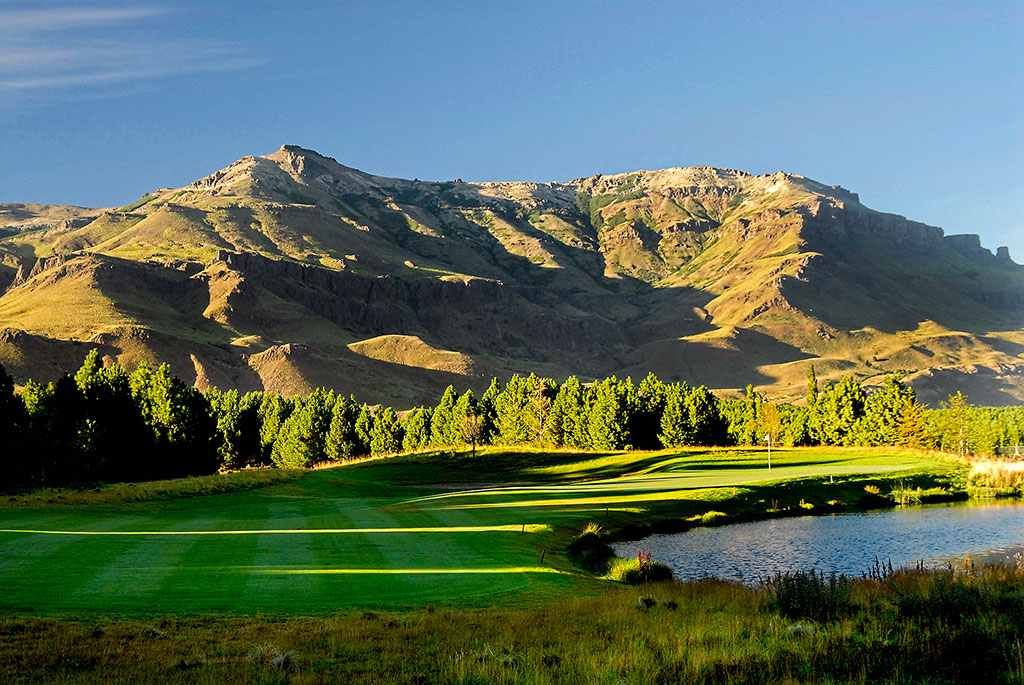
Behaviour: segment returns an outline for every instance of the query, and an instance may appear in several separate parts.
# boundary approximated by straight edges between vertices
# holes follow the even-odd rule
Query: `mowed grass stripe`
[[[519,532],[536,533],[551,530],[548,524],[515,524],[513,525],[489,525],[469,526],[381,528],[266,529],[230,530],[146,530],[134,531],[104,530],[53,530],[31,529],[0,529],[1,534],[55,535],[64,536],[229,536],[256,535],[316,535],[339,534],[378,534],[401,533],[405,534],[434,533]]]
[[[629,452],[598,457],[592,453],[524,454],[493,451],[478,455],[401,457],[313,472],[266,488],[191,498],[96,506],[0,508],[0,549],[0,612],[146,615],[214,613],[322,614],[348,608],[395,608],[431,605],[487,605],[516,603],[596,589],[602,582],[579,574],[563,553],[570,537],[590,520],[609,528],[702,513],[712,508],[727,511],[733,497],[753,502],[761,491],[767,497],[785,496],[791,479],[807,480],[796,489],[819,502],[833,497],[828,477],[850,480],[844,492],[862,492],[861,479],[901,479],[915,473],[951,473],[954,467],[940,457],[902,450],[802,449],[773,453],[773,471],[767,471],[763,453],[728,451]],[[538,475],[538,467],[571,474]]]
[[[157,541],[148,537],[131,536],[110,541],[121,550],[116,554],[111,554],[90,580],[62,599],[63,605],[82,611],[103,603],[110,611],[121,612],[161,596],[168,589],[168,579],[177,575],[196,557],[194,547],[189,538],[177,537]],[[154,516],[149,525],[164,524],[173,529],[180,527],[188,528],[202,522],[199,517],[190,517],[185,519]]]
[[[66,612],[82,607],[74,598],[79,589],[91,583],[116,558],[138,542],[130,539],[108,539],[101,543],[94,539],[59,536],[31,536],[24,540],[19,554],[24,560],[16,573],[4,578],[5,594],[14,600],[13,609],[54,612]],[[115,523],[123,527],[137,527],[151,522],[151,518],[139,514],[107,521],[108,526]],[[88,604],[109,607],[107,597],[92,597]]]

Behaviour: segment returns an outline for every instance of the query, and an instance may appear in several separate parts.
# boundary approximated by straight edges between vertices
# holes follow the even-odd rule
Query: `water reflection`
[[[678,578],[691,579],[711,576],[751,582],[760,577],[789,570],[810,569],[855,575],[866,573],[877,558],[899,567],[924,562],[928,565],[943,565],[948,561],[968,554],[987,560],[1004,559],[1024,549],[1024,503],[961,504],[914,507],[874,512],[780,519],[710,528],[699,528],[685,533],[654,535],[639,541],[614,544],[619,556],[631,557],[641,550],[649,550],[654,558],[670,565]]]

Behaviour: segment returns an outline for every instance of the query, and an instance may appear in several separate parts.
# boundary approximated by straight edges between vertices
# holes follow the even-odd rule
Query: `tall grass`
[[[355,613],[315,619],[204,618],[154,621],[73,621],[0,619],[0,681],[191,682],[501,683],[952,682],[1019,682],[1024,670],[1024,572],[1015,566],[979,567],[967,564],[940,571],[884,569],[870,578],[851,580],[808,574],[770,585],[750,587],[716,581],[654,584],[642,589],[615,587],[596,595],[569,598],[537,606],[486,610],[450,609],[387,613]],[[811,608],[824,600],[828,612]]]
[[[975,489],[986,489],[997,492],[1004,491],[1008,494],[1020,492],[1024,487],[1024,462],[1004,460],[988,459],[973,462],[968,474],[968,487]]]

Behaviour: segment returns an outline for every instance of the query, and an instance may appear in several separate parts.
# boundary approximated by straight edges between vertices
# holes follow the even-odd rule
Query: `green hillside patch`
[[[154,489],[153,499],[108,494],[91,504],[42,504],[38,498],[0,510],[0,610],[8,614],[55,615],[275,614],[314,615],[354,609],[530,604],[570,593],[589,595],[608,584],[576,567],[564,554],[570,540],[586,523],[594,520],[610,531],[683,521],[713,509],[737,518],[802,512],[800,503],[844,502],[857,507],[870,483],[886,494],[896,487],[932,487],[955,474],[958,464],[923,452],[893,449],[821,449],[778,451],[769,472],[763,451],[737,449],[596,453],[490,450],[479,455],[435,453],[372,461],[305,473],[266,484],[247,482],[246,489],[184,497],[169,497],[167,484]]]

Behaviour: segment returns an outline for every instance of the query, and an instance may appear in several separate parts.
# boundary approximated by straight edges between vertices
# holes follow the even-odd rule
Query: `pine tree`
[[[370,439],[370,453],[374,455],[382,455],[395,454],[401,451],[402,441],[402,428],[396,413],[393,408],[386,406],[377,411],[373,417]]]
[[[331,412],[331,419],[325,443],[325,452],[328,458],[336,461],[351,459],[358,455],[360,445],[356,433],[356,419],[358,418],[359,408],[354,398],[348,398],[339,394],[335,400]]]
[[[366,455],[371,453],[371,445],[374,417],[370,409],[366,404],[362,404],[357,415],[355,425],[356,447],[356,456]]]
[[[589,446],[589,434],[587,410],[584,389],[579,379],[575,376],[569,376],[559,388],[552,402],[552,406],[545,423],[544,433],[547,444],[555,446],[565,446],[583,449]]]
[[[451,425],[454,429],[456,433],[457,444],[471,444],[465,433],[465,429],[469,423],[474,422],[478,416],[477,403],[475,396],[472,390],[466,390],[457,400],[452,410],[452,414]],[[479,433],[475,433],[470,437],[475,441],[479,440]]]
[[[687,398],[688,390],[685,384],[675,383],[665,386],[663,408],[659,424],[660,425],[659,440],[661,445],[666,448],[674,448],[693,444],[696,433],[692,424],[690,410],[687,404]]]
[[[653,372],[647,374],[636,389],[632,412],[633,416],[630,424],[631,444],[640,449],[656,449],[659,443],[659,431],[661,427],[661,419],[666,401],[666,386]]]
[[[458,435],[453,425],[453,410],[458,397],[454,387],[450,385],[444,391],[440,400],[433,411],[431,419],[431,445],[438,447],[449,447],[458,444]]]
[[[807,410],[806,421],[809,444],[813,444],[820,443],[820,423],[818,402],[819,394],[819,384],[813,364],[808,370],[807,379],[806,406]]]
[[[899,431],[904,409],[908,405],[916,402],[915,392],[894,376],[889,376],[880,388],[868,395],[864,403],[863,414],[854,429],[854,434],[848,442],[864,445],[894,445],[900,441]]]
[[[25,462],[31,457],[27,449],[27,443],[30,436],[30,428],[28,424],[28,415],[23,402],[15,393],[13,380],[8,374],[4,366],[0,363],[0,447],[0,465],[8,485],[23,485],[27,483],[30,471]]]
[[[627,392],[626,387],[614,375],[597,383],[593,386],[594,398],[589,412],[588,427],[591,445],[596,449],[624,449],[629,438]]]
[[[691,387],[685,394],[685,402],[689,417],[689,421],[693,435],[693,444],[700,445],[722,445],[728,442],[727,426],[721,412],[720,403],[711,391],[705,386]]]
[[[414,409],[409,413],[405,422],[403,438],[403,450],[408,452],[421,449],[430,445],[430,430],[432,409],[419,407]]]
[[[273,447],[272,456],[274,464],[284,468],[305,468],[316,464],[325,458],[326,439],[328,434],[332,417],[332,410],[336,400],[333,391],[318,388],[299,403],[283,424]]]
[[[495,400],[497,435],[495,442],[504,445],[518,445],[527,444],[530,440],[531,436],[526,424],[526,414],[529,408],[531,399],[530,387],[526,378],[516,374],[511,377]]]
[[[500,393],[500,388],[496,378],[492,378],[490,383],[482,396],[478,404],[478,409],[481,419],[481,436],[480,440],[481,444],[489,444],[494,441],[497,433],[497,415],[495,407],[495,403],[496,399]]]
[[[944,442],[955,450],[961,457],[971,452],[969,424],[970,419],[971,407],[967,398],[960,390],[949,396],[943,404],[946,420],[944,433],[946,437]]]
[[[523,414],[523,419],[527,443],[539,446],[545,446],[545,427],[557,389],[553,380],[532,374],[526,379],[528,403]]]
[[[905,447],[918,448],[924,447],[927,437],[927,429],[923,406],[915,401],[904,404],[900,416],[898,432],[898,444]]]
[[[828,386],[820,393],[816,404],[817,410],[819,437],[822,444],[831,445],[847,445],[856,438],[855,427],[864,414],[865,397],[863,389],[855,379],[848,377]]]
[[[262,456],[261,462],[267,464],[271,463],[271,456],[272,448],[285,421],[294,409],[294,403],[275,393],[266,393],[263,397],[258,411],[260,426],[260,440]]]

